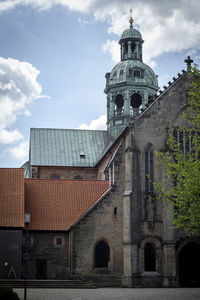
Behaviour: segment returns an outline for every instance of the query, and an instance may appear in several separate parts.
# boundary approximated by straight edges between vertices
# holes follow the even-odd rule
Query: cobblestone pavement
[[[103,300],[117,300],[121,299],[126,300],[195,300],[193,299],[200,300],[200,288],[169,288],[171,289],[165,288],[162,289],[160,288],[139,289],[135,288],[131,289],[123,288],[99,288],[97,289],[28,289],[27,294],[27,300]],[[19,296],[21,300],[23,300],[23,289],[15,289]]]

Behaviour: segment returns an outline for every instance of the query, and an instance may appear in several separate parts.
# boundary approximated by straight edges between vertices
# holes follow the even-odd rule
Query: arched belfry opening
[[[181,287],[200,287],[200,244],[194,242],[190,242],[182,248],[178,256],[178,268],[179,282]]]
[[[134,109],[139,109],[142,104],[142,98],[140,94],[138,93],[134,93],[133,95],[132,93],[131,100],[131,107]]]
[[[134,116],[138,114],[140,108],[142,108],[142,98],[140,94],[138,93],[134,93],[131,95],[130,104],[133,117]]]
[[[145,245],[144,252],[144,267],[145,271],[149,272],[156,271],[156,255],[154,246],[150,243],[148,243]]]
[[[110,249],[108,243],[103,240],[102,240],[98,242],[95,248],[95,268],[109,268],[110,266]]]
[[[120,94],[118,94],[115,98],[115,111],[117,116],[121,115],[123,114],[124,102],[123,96]]]

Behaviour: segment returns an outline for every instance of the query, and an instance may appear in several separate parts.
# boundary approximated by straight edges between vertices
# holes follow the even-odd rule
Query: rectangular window
[[[117,213],[117,207],[114,207],[114,214],[116,217]]]
[[[64,240],[62,236],[55,236],[53,240],[54,247],[62,247],[64,244]]]
[[[58,237],[57,239],[56,237],[56,245],[62,245],[62,238]]]
[[[23,243],[25,247],[25,245],[28,246],[32,246],[33,244],[33,237],[29,235],[26,236],[26,234],[23,238]]]
[[[120,70],[120,80],[123,80],[123,70]]]
[[[117,72],[115,71],[114,70],[113,77],[113,78],[117,76]]]

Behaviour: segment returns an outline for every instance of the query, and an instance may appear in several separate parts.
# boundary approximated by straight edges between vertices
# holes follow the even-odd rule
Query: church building
[[[93,282],[98,286],[157,287],[200,286],[200,238],[187,236],[184,230],[174,228],[172,224],[172,211],[168,207],[164,200],[157,200],[153,182],[162,182],[165,174],[155,154],[156,151],[165,151],[167,138],[174,132],[178,138],[181,134],[179,129],[183,124],[182,114],[187,100],[187,91],[188,71],[192,62],[189,57],[187,61],[188,70],[180,73],[159,92],[157,76],[151,68],[143,62],[142,51],[143,41],[141,33],[133,27],[133,20],[131,16],[129,28],[123,32],[119,42],[121,55],[121,59],[106,76],[105,93],[107,97],[107,130],[52,129],[32,128],[30,132],[30,140],[29,161],[20,169],[0,169],[0,205],[1,209],[0,228],[0,238],[5,240],[6,248],[0,250],[0,264],[4,266],[0,272],[0,278],[23,278],[24,260],[27,260],[28,279],[77,279]],[[23,221],[27,214],[30,218],[29,222]]]

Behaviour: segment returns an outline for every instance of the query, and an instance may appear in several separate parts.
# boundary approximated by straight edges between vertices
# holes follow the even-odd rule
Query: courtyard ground
[[[143,289],[135,288],[130,289],[124,288],[100,288],[96,289],[28,289],[27,294],[27,300],[117,300],[121,299],[126,300],[196,300],[200,300],[200,288],[169,288],[147,288],[149,289],[141,288]],[[14,289],[19,294],[20,300],[23,300],[23,289]]]

